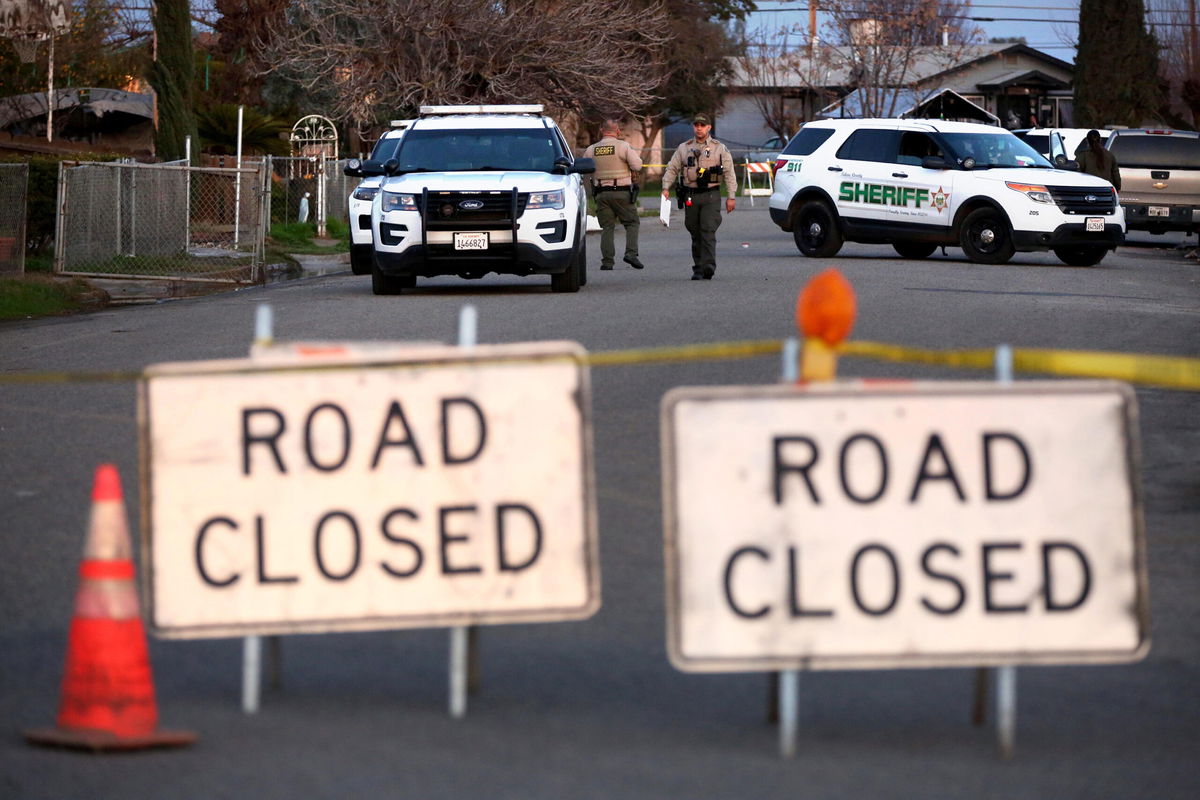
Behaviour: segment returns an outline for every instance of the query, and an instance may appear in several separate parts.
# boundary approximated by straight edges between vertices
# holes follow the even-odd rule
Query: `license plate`
[[[455,232],[453,241],[455,250],[487,250],[489,242],[487,232]]]
[[[1105,228],[1105,220],[1101,217],[1090,217],[1086,219],[1086,232],[1103,232]]]
[[[1167,217],[1170,215],[1170,211],[1169,207],[1148,206],[1148,216],[1155,217]]]

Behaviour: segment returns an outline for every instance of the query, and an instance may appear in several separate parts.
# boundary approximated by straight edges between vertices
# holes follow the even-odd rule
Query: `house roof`
[[[831,103],[817,112],[816,117],[822,118],[898,117],[898,109],[914,107],[924,94],[911,89],[861,88],[853,91],[844,97]],[[871,106],[875,108],[868,113]]]
[[[976,84],[982,90],[1001,89],[1016,85],[1033,86],[1044,88],[1068,88],[1071,83],[1054,77],[1036,69],[1024,69],[1011,71]]]
[[[978,121],[994,125],[1000,125],[1000,118],[949,88],[945,87],[928,94],[919,102],[899,115],[905,118],[937,119],[971,121]]]
[[[122,113],[149,119],[153,119],[153,97],[148,94],[142,94],[107,88],[72,88],[54,90],[54,111],[63,111],[79,108],[98,117],[111,113]],[[46,92],[41,92],[0,98],[0,129],[13,123],[46,115],[48,111]]]
[[[733,59],[729,85],[745,89],[758,90],[815,87],[833,88],[851,85],[851,51],[848,47],[821,45],[810,59],[803,48],[798,48],[791,57],[769,56]],[[1025,55],[1041,61],[1049,68],[1073,72],[1073,65],[1020,43],[989,43],[976,45],[948,46],[924,46],[913,49],[909,66],[901,81],[909,86],[920,84],[942,86],[955,81],[948,79],[951,75],[1001,56]],[[1064,88],[1070,85],[1038,69],[1024,69],[1018,73],[1035,73],[1047,81],[1046,86]]]

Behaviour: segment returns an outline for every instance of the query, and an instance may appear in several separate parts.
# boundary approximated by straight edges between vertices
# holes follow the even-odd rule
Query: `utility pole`
[[[816,22],[817,0],[809,0],[809,19],[808,56],[810,60],[814,57],[817,38]],[[1195,0],[1190,1],[1194,3]]]

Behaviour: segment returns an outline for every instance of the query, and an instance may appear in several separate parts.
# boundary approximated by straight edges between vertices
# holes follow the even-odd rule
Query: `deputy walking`
[[[636,174],[642,169],[642,161],[638,152],[621,139],[620,124],[612,119],[604,121],[600,129],[601,139],[587,148],[583,156],[595,159],[596,169],[592,177],[592,191],[595,202],[597,219],[601,227],[601,270],[612,270],[615,256],[614,230],[618,221],[623,225],[625,232],[625,248],[623,261],[636,269],[642,269],[643,265],[638,256],[638,238],[640,222],[636,197],[637,191]]]
[[[692,238],[693,280],[712,279],[716,266],[716,230],[721,225],[720,208],[720,184],[725,183],[727,196],[724,204],[728,214],[735,210],[736,179],[732,157],[725,145],[710,137],[711,120],[707,115],[699,114],[693,118],[694,137],[679,146],[668,163],[663,178],[663,196],[668,198],[671,185],[679,178],[681,182],[677,188],[677,194],[685,210],[685,225]]]

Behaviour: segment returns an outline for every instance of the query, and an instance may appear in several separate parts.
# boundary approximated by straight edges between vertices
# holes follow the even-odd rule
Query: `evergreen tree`
[[[156,135],[156,148],[158,157],[164,160],[174,160],[184,157],[186,151],[185,138],[192,135],[194,149],[198,152],[199,146],[193,109],[193,88],[194,66],[191,25],[188,0],[157,0],[154,20],[157,42],[157,57],[151,67],[149,79],[157,95],[158,129]]]
[[[1160,106],[1161,92],[1158,75],[1158,47],[1156,39],[1146,28],[1144,0],[1080,0],[1079,41],[1077,48],[1075,79],[1075,125],[1082,127],[1098,127],[1117,124],[1137,127],[1149,117],[1155,116]]]

